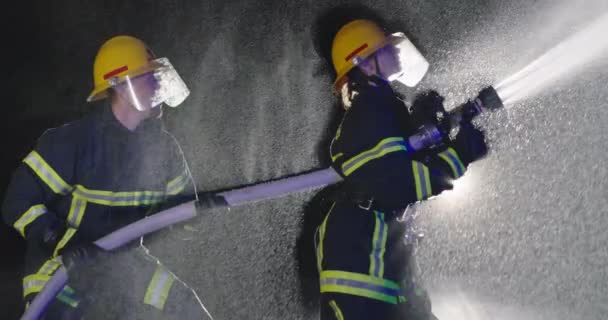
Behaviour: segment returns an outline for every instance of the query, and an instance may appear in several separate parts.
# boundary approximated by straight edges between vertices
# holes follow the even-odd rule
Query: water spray
[[[605,36],[608,29],[608,12],[582,30],[576,33],[557,45],[525,67],[497,84],[495,88],[507,107],[535,94],[561,79],[568,77],[584,68],[589,62],[608,54],[608,37]]]
[[[476,98],[454,109],[437,125],[425,125],[415,135],[408,137],[408,142],[415,151],[437,146],[445,140],[451,130],[458,127],[463,121],[469,121],[485,112],[502,109],[536,93],[568,74],[576,71],[590,61],[599,57],[608,50],[608,38],[603,34],[608,28],[608,14],[605,14],[587,28],[569,38],[518,72],[495,85],[483,89]],[[179,199],[183,204],[173,207],[131,224],[112,233],[95,242],[101,249],[112,250],[140,237],[172,225],[192,219],[214,208],[233,207],[270,199],[275,199],[293,193],[317,189],[342,181],[342,177],[332,168],[328,168],[278,180],[222,192],[203,193]],[[68,276],[65,267],[60,267],[33,301],[22,317],[21,320],[36,320],[44,313],[45,309],[67,282]]]
[[[275,199],[293,193],[316,189],[342,181],[342,177],[332,168],[329,168],[278,180],[222,192],[203,193],[174,199],[171,203],[183,203],[126,226],[96,241],[96,245],[107,251],[118,248],[145,235],[175,224],[189,220],[213,208],[234,207],[270,199]],[[451,111],[438,126],[429,125],[422,128],[419,132],[407,140],[414,150],[420,150],[432,147],[442,143],[452,129],[458,126],[463,121],[469,121],[483,112],[502,108],[502,103],[496,92],[491,86],[480,92],[478,97]],[[32,302],[21,319],[26,320],[36,320],[41,316],[48,305],[67,283],[68,279],[67,270],[62,266],[55,273]]]

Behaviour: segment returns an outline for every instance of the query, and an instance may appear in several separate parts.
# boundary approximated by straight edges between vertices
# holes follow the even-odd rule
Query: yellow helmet
[[[334,92],[338,92],[340,87],[346,82],[346,74],[362,61],[387,44],[389,39],[377,24],[368,20],[355,20],[343,26],[338,32],[334,38],[332,45],[332,60],[337,76],[333,86]]]
[[[94,89],[86,100],[89,102],[99,100],[107,97],[107,90],[111,87],[110,80],[115,77],[134,76],[156,69],[157,65],[149,63],[155,58],[143,41],[133,37],[124,35],[114,37],[109,40],[102,45],[97,54],[94,63]]]

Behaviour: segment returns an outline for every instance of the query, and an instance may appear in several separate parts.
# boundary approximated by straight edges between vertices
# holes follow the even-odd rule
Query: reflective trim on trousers
[[[401,291],[399,285],[392,281],[363,274],[333,270],[321,271],[320,281],[321,293],[332,292],[348,294],[374,299],[393,304],[397,304],[401,295]]]
[[[163,266],[159,264],[147,288],[144,299],[145,304],[151,305],[160,310],[163,310],[166,301],[170,290],[175,279],[171,272],[165,269]]]
[[[372,243],[370,257],[370,261],[369,274],[375,277],[382,278],[384,275],[384,256],[386,249],[386,244],[388,231],[388,227],[384,219],[384,214],[378,211],[374,211],[375,224],[374,231],[372,239]]]

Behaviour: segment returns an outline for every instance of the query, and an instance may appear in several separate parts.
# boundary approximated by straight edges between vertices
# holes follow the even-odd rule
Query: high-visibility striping
[[[183,191],[188,183],[189,181],[189,176],[185,171],[184,173],[172,180],[167,184],[166,193],[168,195],[176,195]]]
[[[40,292],[48,281],[49,281],[50,277],[45,275],[33,274],[34,275],[29,275],[23,278],[23,297],[27,297],[29,294],[36,293]]]
[[[412,161],[413,173],[415,181],[417,200],[422,200],[427,198],[432,195],[429,172],[428,167],[427,167],[421,163],[416,161]]]
[[[107,73],[103,76],[104,80],[108,80],[108,79],[117,75],[123,72],[128,71],[128,66],[126,65],[123,66],[118,68],[111,71]]]
[[[334,300],[331,300],[329,303],[330,306],[333,310],[337,320],[343,320],[345,319],[343,314],[341,310],[337,304]]]
[[[384,139],[378,143],[375,147],[369,150],[363,152],[352,158],[343,163],[342,169],[343,173],[347,176],[351,174],[356,170],[362,166],[373,160],[383,157],[390,153],[401,151],[407,151],[403,137],[392,137]]]
[[[72,187],[66,183],[52,167],[35,151],[31,151],[25,159],[23,160],[51,190],[55,193],[64,195],[68,193],[72,190]]]
[[[458,155],[456,151],[452,148],[448,148],[447,150],[438,154],[439,157],[448,163],[453,172],[454,178],[459,178],[464,174],[465,168]]]
[[[331,271],[322,271],[320,279],[321,293],[328,292],[334,292],[355,295],[378,300],[397,305],[399,296],[401,291],[399,286],[394,282],[388,280],[361,274],[333,270]]]
[[[332,162],[334,162],[338,159],[343,156],[343,153],[338,153],[337,155],[333,156],[333,155],[331,156],[332,160]]]
[[[57,296],[56,298],[60,301],[64,303],[73,308],[77,307],[79,303],[79,299],[75,296],[75,291],[70,287],[66,285],[63,289]]]
[[[151,205],[163,202],[166,198],[166,193],[159,191],[145,191],[123,192],[117,192],[98,190],[90,190],[81,185],[77,185],[74,191],[74,195],[82,198],[89,202],[102,205],[111,206],[134,206]]]
[[[24,238],[25,236],[25,228],[30,224],[37,218],[42,215],[49,211],[47,209],[43,204],[39,204],[31,207],[12,225]]]
[[[386,248],[386,243],[388,230],[388,226],[385,222],[383,213],[375,211],[374,214],[375,220],[375,224],[374,233],[372,239],[372,250],[370,254],[370,265],[369,272],[371,276],[382,278],[384,274],[384,255]]]
[[[78,228],[79,227],[85,212],[86,208],[86,201],[75,194],[74,194],[72,199],[71,206],[69,212],[67,221],[70,226],[74,228]]]
[[[144,299],[144,303],[155,307],[160,310],[163,310],[165,304],[170,290],[173,283],[175,279],[173,275],[163,267],[159,264],[150,282],[146,291]]]
[[[357,55],[367,48],[368,48],[368,44],[366,43],[364,43],[364,44],[356,49],[347,56],[346,55],[345,61],[349,61]]]
[[[48,260],[47,260],[39,270],[37,274],[50,276],[54,273],[61,264],[58,260],[58,258],[52,258]]]
[[[71,307],[74,308],[78,307],[79,301],[76,299],[67,295],[66,295],[62,292],[61,292],[56,296],[57,300],[58,300]]]
[[[75,228],[68,228],[60,241],[55,248],[53,253],[53,257],[57,257],[59,251],[64,248],[77,231]]]
[[[331,213],[335,207],[336,203],[334,202],[328,212],[323,222],[320,227],[319,234],[319,242],[317,248],[317,263],[318,271],[321,272],[322,270],[322,262],[324,253],[323,252],[323,243],[326,231],[327,222]]]

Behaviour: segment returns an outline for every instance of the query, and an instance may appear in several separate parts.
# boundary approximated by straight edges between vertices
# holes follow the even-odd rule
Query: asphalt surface
[[[12,89],[21,117],[50,117],[59,113],[73,118],[88,111],[84,101],[91,87],[91,66],[95,52],[102,41],[118,33],[132,34],[146,40],[158,56],[168,56],[193,91],[186,104],[168,112],[168,125],[180,140],[200,190],[216,190],[270,179],[327,166],[327,138],[335,128],[335,101],[330,92],[332,76],[315,49],[316,20],[340,1],[238,1],[204,1],[74,2],[65,8],[49,1],[19,12],[32,35],[31,41],[20,39],[27,52],[12,75]],[[608,159],[607,58],[590,63],[585,70],[502,113],[481,118],[480,125],[487,130],[491,153],[485,160],[475,163],[454,191],[421,204],[419,223],[427,235],[418,252],[418,261],[439,319],[605,319],[608,315],[608,232]],[[313,191],[249,206],[216,211],[144,241],[153,254],[196,291],[214,319],[318,319],[311,233],[318,213]],[[399,88],[407,97],[432,87],[444,95],[449,108],[467,100],[485,86],[501,81],[608,9],[606,1],[487,1],[411,0],[365,2],[392,25],[409,35],[431,63],[431,70],[417,90]],[[137,318],[119,305],[100,298],[93,319]]]

